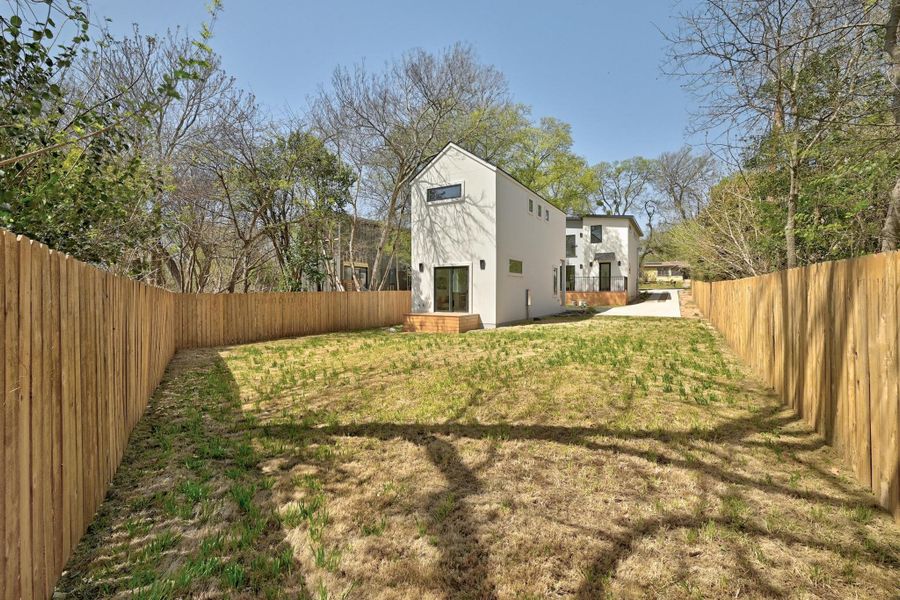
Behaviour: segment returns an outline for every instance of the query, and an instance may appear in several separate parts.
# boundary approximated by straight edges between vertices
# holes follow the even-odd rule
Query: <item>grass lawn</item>
[[[876,508],[827,446],[747,377],[712,330],[700,320],[601,317],[451,335],[376,331],[318,336],[221,349],[179,353],[135,433],[106,503],[78,548],[59,587],[70,598],[479,598],[891,598],[900,591],[900,527]]]

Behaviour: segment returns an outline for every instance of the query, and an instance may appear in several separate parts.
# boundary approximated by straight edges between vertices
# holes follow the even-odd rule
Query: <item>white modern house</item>
[[[583,302],[590,305],[623,305],[637,298],[638,294],[639,266],[638,243],[643,234],[634,217],[629,215],[586,215],[579,217],[570,217],[566,219],[565,266],[565,286],[568,303]]]
[[[487,328],[561,312],[564,304],[562,280],[564,262],[566,218],[564,213],[501,169],[451,142],[421,171],[411,184],[411,229],[412,313],[406,316],[405,328],[414,331],[463,331],[479,327]]]

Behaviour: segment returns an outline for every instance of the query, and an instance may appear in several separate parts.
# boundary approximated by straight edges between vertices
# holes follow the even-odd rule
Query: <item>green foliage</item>
[[[0,225],[91,262],[111,264],[121,261],[125,252],[158,232],[159,217],[145,208],[145,200],[159,189],[162,178],[145,164],[135,147],[139,141],[130,125],[158,109],[160,98],[174,96],[177,80],[190,77],[203,58],[182,61],[177,72],[165,74],[154,98],[129,101],[123,93],[97,99],[90,95],[91,82],[78,79],[71,71],[78,58],[92,49],[86,5],[78,0],[48,0],[41,11],[23,1],[11,3],[18,15],[0,16],[0,144]],[[127,267],[142,269],[132,256]],[[71,34],[67,41],[56,39],[62,32]],[[28,23],[19,15],[28,15]]]
[[[275,249],[281,272],[281,288],[287,291],[301,291],[305,279],[312,282],[322,281],[325,276],[322,267],[323,243],[332,236],[331,232],[349,200],[350,187],[354,184],[354,175],[338,156],[329,151],[318,137],[305,131],[294,130],[262,143],[252,164],[238,163],[232,174],[235,188],[243,194],[246,212],[259,215],[265,226],[265,231]]]
[[[882,222],[887,209],[890,190],[900,172],[900,145],[888,144],[861,131],[850,131],[838,131],[826,137],[816,147],[803,171],[804,183],[798,202],[797,237],[799,260],[804,263],[810,263],[862,255],[878,251]]]
[[[653,161],[640,156],[636,156],[625,160],[609,162],[601,162],[594,166],[593,171],[597,181],[596,193],[593,198],[593,203],[602,213],[611,214],[631,214],[640,209],[642,202],[646,200],[650,185],[651,174],[653,169]]]
[[[595,175],[585,160],[572,151],[571,125],[551,117],[543,117],[538,124],[532,124],[522,117],[512,137],[509,153],[501,165],[521,182],[550,200],[560,209],[575,212],[584,212],[587,198],[598,187]]]

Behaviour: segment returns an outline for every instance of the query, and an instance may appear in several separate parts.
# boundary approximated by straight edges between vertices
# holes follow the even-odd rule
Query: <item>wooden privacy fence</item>
[[[0,335],[3,349],[0,371],[0,599],[48,598],[70,555],[104,497],[133,429],[177,348],[211,346],[400,323],[410,308],[410,292],[193,295],[172,293],[93,268],[28,239],[0,229]]]
[[[176,344],[178,348],[204,347],[244,343],[278,338],[393,325],[402,322],[404,313],[410,311],[411,297],[409,291],[390,291],[365,293],[325,292],[222,294],[180,294],[176,306]]]
[[[2,516],[0,527],[4,550],[0,570],[3,598],[37,598],[48,597],[72,550],[90,522],[122,457],[129,436],[174,352],[174,294],[100,271],[30,240],[1,231],[0,294],[3,305],[0,324],[4,337],[0,376],[3,382],[0,417],[0,476]]]
[[[890,510],[900,523],[900,370],[900,326],[897,321],[900,316],[900,251],[835,262],[822,263],[752,278],[711,283],[694,281],[693,294],[698,307],[724,336],[729,344],[799,415],[833,445],[852,468],[858,480],[872,490],[881,506]]]

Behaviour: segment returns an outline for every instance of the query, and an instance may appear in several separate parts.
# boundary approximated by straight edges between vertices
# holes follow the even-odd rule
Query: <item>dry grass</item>
[[[389,598],[724,598],[889,598],[900,591],[900,528],[878,510],[824,444],[746,376],[703,321],[602,317],[456,335],[373,332],[327,335],[179,355],[135,436],[110,498],[72,562],[60,589],[78,597],[248,597]],[[145,557],[148,539],[164,549]]]

